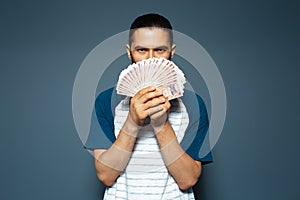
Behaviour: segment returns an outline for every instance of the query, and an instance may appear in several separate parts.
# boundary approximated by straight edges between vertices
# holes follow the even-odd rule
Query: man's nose
[[[154,56],[154,51],[151,49],[150,48],[148,58],[153,58]]]

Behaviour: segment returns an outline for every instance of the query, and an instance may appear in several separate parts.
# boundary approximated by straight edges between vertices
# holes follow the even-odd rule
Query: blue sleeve
[[[95,101],[95,105],[92,113],[90,129],[88,138],[84,146],[84,148],[92,150],[95,149],[106,149],[110,147],[112,145],[116,138],[115,139],[114,128],[114,119],[112,109],[112,102],[113,88],[111,88],[103,92],[98,95]]]
[[[207,112],[206,107],[204,102],[200,96],[190,91],[185,90],[182,100],[186,108],[188,113],[189,119],[189,123],[184,136],[183,140],[181,141],[181,145],[188,155],[189,155],[195,160],[201,161],[202,165],[204,165],[212,162],[212,156],[210,147],[209,142],[208,127],[209,129],[209,121]]]

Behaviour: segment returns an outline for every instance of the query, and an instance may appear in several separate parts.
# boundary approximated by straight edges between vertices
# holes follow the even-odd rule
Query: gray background
[[[228,101],[227,119],[221,136],[213,151],[214,163],[205,167],[203,176],[197,186],[197,196],[204,200],[300,199],[299,183],[300,175],[300,165],[298,153],[300,144],[299,127],[299,74],[300,70],[299,61],[299,4],[297,0],[273,1],[243,0],[185,1],[132,1],[97,1],[93,0],[79,1],[32,1],[7,1],[1,1],[0,12],[0,46],[1,130],[0,199],[41,199],[45,200],[60,199],[100,199],[102,186],[96,178],[92,156],[82,148],[82,144],[76,132],[72,116],[71,101],[73,83],[81,62],[96,45],[110,36],[127,29],[134,17],[147,12],[157,12],[168,17],[175,29],[188,35],[204,46],[216,63],[224,79]]]

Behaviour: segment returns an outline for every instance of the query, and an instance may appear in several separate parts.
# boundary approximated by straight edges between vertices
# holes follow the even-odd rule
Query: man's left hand
[[[152,108],[149,115],[151,120],[151,122],[150,123],[153,128],[155,132],[157,134],[164,125],[168,119],[168,115],[171,105],[167,98],[166,97],[162,97],[164,98],[164,103],[156,106]]]

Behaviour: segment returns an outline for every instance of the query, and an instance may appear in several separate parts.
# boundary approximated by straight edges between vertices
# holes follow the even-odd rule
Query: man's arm
[[[168,152],[162,154],[164,160],[168,160],[167,167],[169,172],[173,177],[177,183],[180,189],[184,190],[189,188],[195,185],[198,179],[201,174],[202,167],[200,161],[196,161],[187,154],[188,153],[183,152],[182,154],[178,154],[180,150],[183,151],[181,147],[176,138],[176,136],[172,127],[167,120],[163,127],[160,128],[156,134],[157,139],[161,150],[164,151],[165,148],[168,148]],[[176,159],[170,163],[169,160],[170,160],[170,156]],[[174,153],[179,155],[172,155],[166,153]]]
[[[168,120],[168,112],[171,106],[170,102],[165,98],[165,103],[160,105],[159,104],[160,110],[157,109],[150,117],[151,119],[151,124],[156,134],[157,140],[160,147],[163,159],[169,172],[174,178],[178,185],[180,189],[185,190],[195,185],[201,173],[201,169],[202,169],[200,161],[196,161],[192,158],[186,153],[184,151],[181,147],[177,140],[176,136],[172,127]]]
[[[118,176],[122,173],[123,169],[122,171],[123,166],[111,166],[115,164],[112,163],[117,163],[114,165],[119,165],[118,161],[121,159],[129,161],[131,154],[126,153],[127,152],[132,152],[132,150],[134,146],[136,138],[133,136],[126,134],[122,129],[113,145],[117,146],[120,149],[125,151],[125,153],[121,152],[116,154],[115,152],[111,151],[111,149],[105,150],[107,149],[95,149],[94,152],[94,157],[96,172],[98,177],[101,182],[107,186],[111,186],[116,180]],[[108,157],[111,159],[108,163],[104,161],[103,163],[103,157]],[[127,163],[124,163],[120,165],[127,165]],[[125,121],[125,126],[128,125]]]
[[[161,92],[154,87],[146,87],[138,92],[131,100],[130,107],[127,119],[124,124],[117,138],[111,147],[107,150],[103,149],[94,149],[95,166],[98,178],[107,186],[111,186],[126,167],[129,161],[136,139],[139,130],[143,125],[145,120],[153,110],[152,108],[157,106],[165,102],[165,98],[163,97]]]

